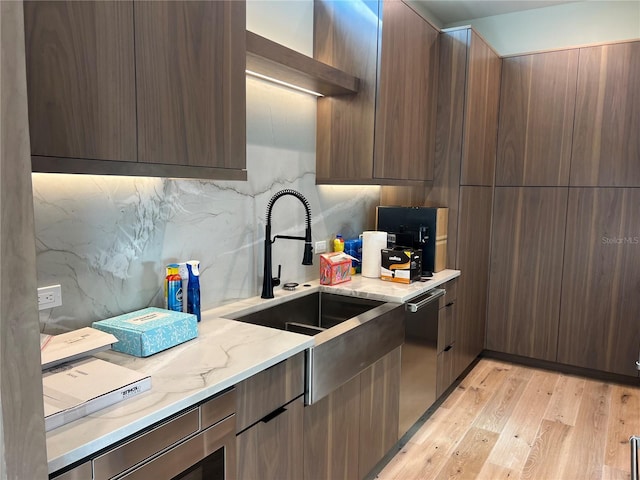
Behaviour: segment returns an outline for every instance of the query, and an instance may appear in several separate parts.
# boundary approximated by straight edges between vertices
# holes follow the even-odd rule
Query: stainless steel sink
[[[306,375],[305,402],[312,405],[352,378],[379,359],[403,343],[404,337],[404,305],[320,292],[316,292],[305,296],[249,314],[229,317],[240,321],[314,336],[315,345],[307,351],[306,362]]]
[[[244,322],[310,335],[315,335],[374,308],[384,303],[378,301],[318,292],[256,312],[239,317],[234,319]]]

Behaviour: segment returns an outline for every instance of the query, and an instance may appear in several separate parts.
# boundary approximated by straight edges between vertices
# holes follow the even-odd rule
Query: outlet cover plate
[[[38,288],[38,309],[43,310],[63,305],[62,304],[61,289],[61,285],[54,285],[46,287]]]
[[[319,241],[315,242],[314,253],[318,254],[327,252],[327,244],[326,240],[324,241]]]

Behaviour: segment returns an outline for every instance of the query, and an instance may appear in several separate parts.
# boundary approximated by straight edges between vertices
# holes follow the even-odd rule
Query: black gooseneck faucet
[[[272,244],[278,238],[304,241],[305,243],[302,265],[312,265],[311,217],[310,207],[306,198],[300,193],[294,190],[288,189],[277,192],[270,200],[267,207],[267,216],[265,230],[264,267],[263,284],[261,298],[274,298],[273,287],[279,284],[280,270],[276,278],[272,278]],[[304,237],[283,235],[277,235],[271,239],[271,215],[274,204],[280,198],[287,195],[292,195],[301,201],[305,208],[306,214],[306,228]]]

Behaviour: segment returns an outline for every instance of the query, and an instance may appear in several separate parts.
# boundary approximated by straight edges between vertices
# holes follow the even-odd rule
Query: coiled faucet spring
[[[305,243],[302,265],[313,265],[312,249],[311,232],[311,212],[309,202],[301,193],[291,189],[286,189],[278,192],[268,201],[265,231],[264,258],[264,264],[263,285],[261,298],[274,298],[273,287],[279,284],[279,275],[275,278],[272,277],[272,264],[271,245],[279,238],[304,241]],[[282,235],[277,235],[271,239],[271,216],[273,207],[276,201],[280,198],[288,195],[293,196],[299,200],[305,208],[306,216],[305,237]]]

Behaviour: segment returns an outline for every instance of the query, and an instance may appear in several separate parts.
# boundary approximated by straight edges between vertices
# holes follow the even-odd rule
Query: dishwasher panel
[[[438,315],[439,309],[438,298],[444,295],[445,290],[435,289],[407,304],[407,309],[405,315],[405,340],[402,346],[401,369],[400,404],[399,437],[403,436],[436,400],[436,374],[438,334]]]

